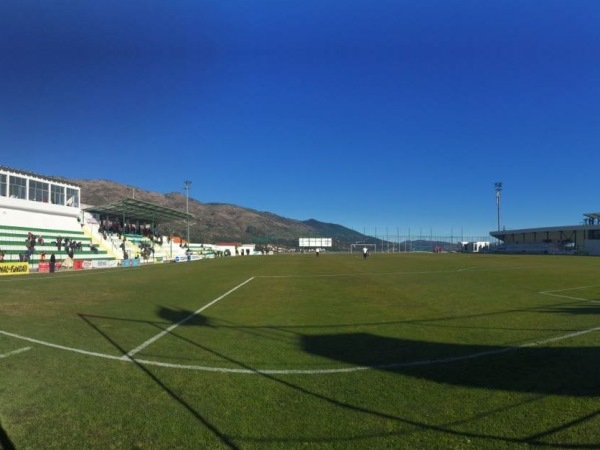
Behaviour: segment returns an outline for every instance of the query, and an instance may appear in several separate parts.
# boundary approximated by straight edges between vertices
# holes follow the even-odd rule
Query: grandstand
[[[51,254],[55,254],[56,260],[76,269],[161,262],[187,258],[187,247],[178,245],[173,246],[170,237],[165,237],[159,232],[158,223],[173,220],[190,218],[189,214],[132,199],[125,199],[103,206],[85,206],[80,204],[80,187],[65,180],[0,166],[0,249],[3,261],[11,263],[27,263],[30,270],[44,270]],[[118,224],[119,229],[106,227],[106,224]]]
[[[172,237],[160,231],[161,226],[173,220],[183,220],[193,217],[188,214],[174,209],[163,207],[131,198],[126,198],[104,205],[87,207],[83,209],[84,223],[91,233],[108,243],[117,258],[128,259],[127,257],[139,259],[141,263],[156,262],[163,262],[169,260],[180,260],[187,259],[187,245],[173,245]]]
[[[561,254],[573,254],[600,255],[600,213],[585,213],[582,225],[577,225],[535,228],[506,230],[489,233],[502,242],[495,247],[495,251],[511,253]]]
[[[4,262],[11,262],[26,261],[30,263],[31,267],[37,269],[40,261],[44,260],[48,261],[53,252],[58,262],[69,258],[70,243],[74,244],[73,251],[77,256],[77,260],[88,262],[110,261],[116,259],[109,252],[93,242],[92,238],[86,235],[83,231],[65,227],[58,229],[35,227],[23,227],[0,224],[0,247],[4,253]],[[32,235],[36,242],[33,250],[28,239]]]

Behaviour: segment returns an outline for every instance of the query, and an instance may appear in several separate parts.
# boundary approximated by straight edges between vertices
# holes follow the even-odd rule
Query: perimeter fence
[[[501,242],[489,235],[485,236],[468,236],[461,233],[437,234],[433,234],[433,232],[426,233],[421,230],[415,233],[402,233],[398,230],[371,228],[372,229],[365,228],[362,230],[354,230],[366,237],[352,244],[354,245],[363,243],[376,245],[375,252],[424,252],[447,251],[472,251],[491,250]]]

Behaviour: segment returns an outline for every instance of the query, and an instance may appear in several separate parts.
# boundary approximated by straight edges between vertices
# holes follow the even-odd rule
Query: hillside
[[[223,241],[234,241],[246,243],[288,245],[296,248],[299,237],[324,237],[333,238],[334,250],[347,250],[350,243],[367,239],[364,235],[340,225],[325,223],[312,219],[304,221],[285,218],[269,212],[263,212],[230,204],[210,203],[202,203],[189,197],[189,213],[195,217],[190,223],[190,241],[211,243]],[[81,186],[81,203],[96,206],[114,202],[123,198],[133,198],[185,212],[186,208],[186,196],[179,193],[160,194],[106,180],[72,180],[67,180]],[[178,235],[186,236],[186,223],[182,221],[163,225]]]

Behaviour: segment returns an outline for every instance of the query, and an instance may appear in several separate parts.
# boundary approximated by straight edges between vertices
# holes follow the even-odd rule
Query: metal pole
[[[501,228],[500,213],[500,204],[501,192],[503,187],[502,182],[496,182],[495,185],[496,198],[497,208],[497,229],[499,232]]]
[[[192,182],[188,180],[185,180],[184,184],[184,188],[186,191],[186,212],[187,218],[186,216],[187,224],[187,237],[186,235],[187,240],[188,250],[189,250],[190,237],[189,222],[189,190]]]

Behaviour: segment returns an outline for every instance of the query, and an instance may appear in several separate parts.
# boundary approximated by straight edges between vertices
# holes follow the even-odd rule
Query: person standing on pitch
[[[368,251],[367,247],[363,247],[363,256],[365,260],[368,256]]]
[[[54,253],[51,253],[50,259],[49,266],[50,273],[54,273],[55,271],[56,258]]]

